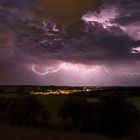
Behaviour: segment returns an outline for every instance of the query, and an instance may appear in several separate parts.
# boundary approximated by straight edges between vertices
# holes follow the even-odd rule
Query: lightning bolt
[[[115,74],[111,72],[109,68],[104,65],[101,66],[107,74],[113,76]]]
[[[104,65],[102,65],[102,67],[105,71],[106,73],[113,76],[114,75],[120,76],[123,77],[131,77],[140,76],[140,73],[136,72],[138,73],[134,72],[135,73],[129,72],[124,72],[126,71],[118,72],[113,73],[115,72],[111,72],[111,70],[107,67]]]
[[[87,74],[91,72],[96,71],[99,67],[100,66],[95,66],[92,68],[86,69],[88,68],[84,65],[76,64],[64,63],[62,64],[57,67],[51,67],[45,70],[45,72],[40,72],[37,70],[35,65],[32,66],[32,71],[41,76],[47,75],[52,73],[56,73],[60,71],[61,70],[73,70],[71,71],[75,70],[79,72],[83,72],[83,74]]]
[[[32,71],[37,74],[41,76],[44,76],[50,74],[59,72],[61,70],[65,70],[74,71],[80,73],[84,74],[82,75],[88,74],[92,72],[98,71],[97,72],[99,71],[97,70],[103,69],[106,73],[107,74],[111,76],[115,76],[115,75],[123,77],[129,76],[133,77],[136,76],[140,76],[140,73],[135,73],[123,72],[125,71],[121,72],[111,72],[111,71],[108,67],[104,65],[91,67],[89,68],[84,65],[80,64],[79,64],[63,63],[62,64],[56,67],[57,66],[51,67],[49,67],[49,68],[44,71],[46,72],[40,72],[37,70],[35,65],[32,66]]]
[[[55,67],[51,67],[44,72],[41,72],[37,71],[35,66],[32,67],[32,71],[39,75],[43,76],[51,73],[56,73],[62,69],[64,67],[65,63],[61,65],[57,68]]]
[[[140,73],[136,73],[135,71],[135,73],[123,72],[123,75],[126,76],[132,76],[132,77],[136,76],[140,76]]]

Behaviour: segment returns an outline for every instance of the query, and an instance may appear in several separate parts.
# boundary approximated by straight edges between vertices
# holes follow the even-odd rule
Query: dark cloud
[[[31,6],[31,5],[35,3],[36,0],[26,0],[22,1],[16,0],[1,0],[0,3],[1,5],[5,6],[9,6],[21,8],[27,8]]]
[[[42,84],[80,85],[84,84],[91,85],[93,84],[98,85],[108,85],[112,84],[117,85],[138,85],[140,77],[139,71],[140,51],[138,50],[134,53],[132,53],[132,49],[140,46],[140,39],[139,30],[140,20],[139,16],[140,12],[139,8],[140,4],[138,0],[133,1],[127,0],[117,1],[119,0],[106,0],[98,12],[89,13],[87,14],[94,15],[92,21],[88,22],[78,19],[76,21],[72,21],[65,26],[60,26],[54,23],[52,23],[46,18],[43,22],[29,9],[30,5],[34,4],[35,0],[27,0],[23,2],[16,0],[1,0],[0,5],[0,40],[2,40],[0,43],[0,77],[1,75],[0,83],[3,84]],[[74,64],[80,64],[89,67],[97,65],[99,66],[98,70],[101,74],[95,72],[97,77],[94,79],[94,72],[86,81],[76,70],[72,70],[70,82],[66,81],[70,73],[62,69],[59,72],[41,77],[31,70],[32,65],[39,67],[47,67],[57,66],[63,62]],[[73,77],[77,77],[75,82]]]
[[[130,1],[126,0],[124,1],[120,1],[118,6],[120,10],[120,16],[117,20],[116,18],[116,21],[123,25],[132,24],[130,23],[140,22],[140,15],[139,17],[140,12],[139,8],[140,6],[140,1],[138,0]]]

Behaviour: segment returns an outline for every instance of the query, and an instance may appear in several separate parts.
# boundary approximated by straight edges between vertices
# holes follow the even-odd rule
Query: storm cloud
[[[27,0],[23,2],[16,0],[1,0],[0,5],[0,78],[0,84],[34,84],[47,85],[51,84],[62,85],[127,85],[139,85],[140,81],[140,33],[140,16],[139,18],[140,10],[140,2],[137,0],[132,1],[130,0],[102,0],[102,4],[98,8],[93,6],[93,10],[90,9],[80,17],[75,20],[72,20],[63,26],[58,23],[52,22],[48,16],[41,18],[32,10],[32,6],[37,6],[35,0]],[[48,71],[46,75],[40,74],[45,72]]]

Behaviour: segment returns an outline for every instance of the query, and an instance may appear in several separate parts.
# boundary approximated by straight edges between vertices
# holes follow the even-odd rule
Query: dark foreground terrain
[[[113,138],[105,136],[102,136],[94,134],[88,134],[75,132],[63,131],[50,130],[42,129],[28,128],[12,126],[0,126],[0,140],[139,140],[140,136],[140,134],[132,135],[134,136],[129,136],[122,138]]]
[[[140,112],[140,102],[139,89],[135,88],[137,89],[128,90],[107,89],[88,92],[81,92],[73,94],[67,95],[31,95],[29,93],[24,95],[23,92],[13,93],[1,93],[0,96],[0,140],[56,140],[119,140],[140,140],[140,130],[139,119],[140,117],[138,113]],[[127,135],[123,136],[119,134],[123,129],[120,132],[117,126],[120,128],[124,128]],[[111,124],[117,131],[108,130],[105,126],[108,127],[111,120]],[[107,122],[107,125],[103,123],[99,128],[100,121]],[[125,124],[125,120],[129,120],[130,125]],[[96,132],[96,128],[103,131],[100,133]],[[87,110],[82,113],[83,108],[88,107]],[[138,129],[136,131],[130,128],[133,127]],[[78,116],[78,123],[74,121]],[[85,119],[80,120],[82,114],[84,118]],[[74,116],[70,116],[75,112],[76,113]],[[90,115],[93,111],[94,116]],[[130,135],[131,130],[134,131]],[[44,105],[41,108],[40,104]],[[87,128],[91,128],[87,131],[86,130]],[[88,131],[93,128],[93,131]],[[46,118],[44,121],[44,114]],[[107,119],[104,119],[106,116],[107,115]],[[70,109],[73,112],[69,112]],[[119,122],[122,125],[118,125]],[[33,112],[36,110],[38,112]],[[67,116],[62,116],[65,114]],[[105,132],[104,135],[102,132]],[[114,117],[114,113],[116,114]],[[92,126],[90,125],[92,122]],[[104,129],[102,129],[104,125]],[[53,90],[56,91],[56,89]],[[81,115],[78,114],[81,113]]]

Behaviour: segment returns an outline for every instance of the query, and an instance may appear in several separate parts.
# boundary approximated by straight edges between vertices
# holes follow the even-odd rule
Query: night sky
[[[93,86],[140,86],[140,0],[0,0],[0,84],[9,85],[13,84],[20,85],[22,84],[27,85],[57,85],[80,86],[88,85]]]

